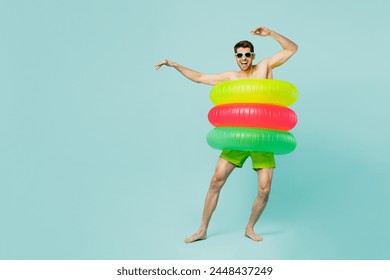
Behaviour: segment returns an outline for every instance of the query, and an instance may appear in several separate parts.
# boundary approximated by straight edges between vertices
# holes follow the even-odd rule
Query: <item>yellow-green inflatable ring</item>
[[[214,86],[210,93],[210,100],[216,105],[235,103],[252,103],[273,104],[287,107],[293,104],[298,99],[298,90],[294,85],[288,82],[280,80],[258,79],[245,79],[241,80],[235,80],[223,82]]]

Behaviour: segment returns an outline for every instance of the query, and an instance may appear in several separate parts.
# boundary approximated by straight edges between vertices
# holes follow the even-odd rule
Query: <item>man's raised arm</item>
[[[283,49],[283,50],[277,53],[271,57],[267,58],[262,61],[263,63],[267,63],[269,69],[272,69],[281,65],[287,61],[290,57],[296,53],[298,49],[298,45],[291,41],[291,40],[276,32],[264,27],[258,27],[250,32],[254,35],[263,36],[267,36],[271,37],[279,43]]]

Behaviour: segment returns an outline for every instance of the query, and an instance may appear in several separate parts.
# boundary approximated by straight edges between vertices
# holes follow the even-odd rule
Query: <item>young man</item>
[[[249,155],[252,159],[253,168],[257,171],[258,177],[258,194],[254,202],[249,220],[245,230],[245,235],[255,241],[260,241],[264,239],[254,232],[254,226],[260,217],[266,206],[270,192],[273,170],[276,166],[273,153],[236,151],[223,151],[220,156],[206,196],[200,229],[190,237],[184,239],[187,244],[195,241],[207,239],[207,229],[212,215],[216,207],[221,189],[229,176],[235,167],[241,167]],[[265,27],[259,27],[251,31],[252,35],[265,36],[269,36],[278,42],[283,49],[271,57],[262,60],[256,65],[252,64],[255,58],[254,47],[249,41],[242,41],[237,43],[234,48],[236,61],[240,69],[239,71],[230,71],[218,74],[204,74],[185,67],[166,59],[155,66],[157,71],[161,66],[165,66],[173,67],[186,77],[194,82],[206,84],[213,86],[224,81],[253,78],[260,79],[272,79],[272,69],[283,64],[297,51],[298,47],[295,43],[280,34]]]

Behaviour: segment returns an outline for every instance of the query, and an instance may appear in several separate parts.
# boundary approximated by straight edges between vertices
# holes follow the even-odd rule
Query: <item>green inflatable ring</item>
[[[219,127],[211,130],[207,136],[207,143],[213,148],[221,150],[238,150],[255,151],[272,152],[275,154],[287,154],[293,151],[296,147],[296,139],[291,133],[283,131],[252,128],[232,127]]]

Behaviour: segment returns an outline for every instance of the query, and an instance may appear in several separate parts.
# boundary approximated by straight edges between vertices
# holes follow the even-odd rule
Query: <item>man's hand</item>
[[[158,70],[164,65],[171,67],[174,67],[178,65],[174,62],[170,61],[166,59],[161,62],[155,65],[156,70]]]
[[[264,36],[268,36],[271,32],[271,30],[263,26],[256,28],[251,31],[251,32],[253,35]]]

